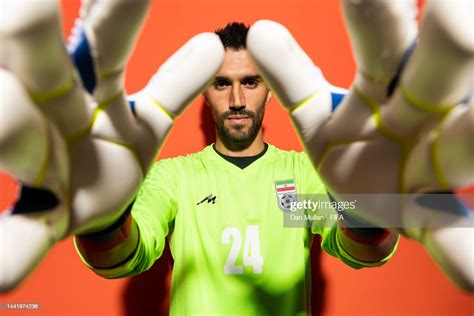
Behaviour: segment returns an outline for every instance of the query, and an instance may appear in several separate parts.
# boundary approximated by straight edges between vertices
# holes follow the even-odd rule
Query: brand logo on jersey
[[[277,196],[277,200],[279,208],[284,211],[287,212],[291,211],[291,204],[296,201],[296,187],[294,179],[289,179],[285,180],[281,180],[275,181],[275,188]]]
[[[216,203],[216,196],[211,194],[212,195],[210,195],[206,197],[195,205],[199,205],[204,202],[207,201],[207,203],[211,203],[211,201],[213,205],[214,204]]]

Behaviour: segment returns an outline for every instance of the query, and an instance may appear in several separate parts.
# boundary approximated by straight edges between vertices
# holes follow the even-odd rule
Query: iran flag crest
[[[291,211],[291,204],[296,201],[296,187],[294,179],[288,179],[286,180],[279,180],[275,181],[275,188],[277,196],[278,205],[280,209],[286,212]]]

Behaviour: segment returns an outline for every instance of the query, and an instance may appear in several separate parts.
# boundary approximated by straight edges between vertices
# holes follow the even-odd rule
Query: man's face
[[[261,127],[265,106],[270,99],[271,95],[258,73],[257,68],[246,50],[238,50],[226,49],[224,61],[211,86],[205,91],[204,95],[207,105],[210,106],[213,117],[216,124],[217,132],[223,141],[232,144],[250,144],[255,138]]]

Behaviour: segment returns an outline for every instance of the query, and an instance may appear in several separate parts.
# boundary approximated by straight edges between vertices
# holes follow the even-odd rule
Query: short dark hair
[[[246,40],[249,27],[243,23],[237,22],[230,22],[223,28],[217,29],[215,32],[219,37],[225,49],[230,49],[237,50],[246,49]]]

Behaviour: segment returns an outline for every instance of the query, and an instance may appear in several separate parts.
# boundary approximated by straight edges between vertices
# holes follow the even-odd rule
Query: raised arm
[[[469,36],[474,28],[470,13],[473,6],[467,1],[430,1],[426,6],[418,38],[415,1],[348,1],[342,3],[357,65],[356,77],[347,95],[337,109],[331,114],[331,89],[317,69],[283,26],[271,21],[259,21],[249,30],[248,47],[265,77],[284,106],[289,108],[293,122],[309,155],[331,194],[338,200],[347,200],[357,194],[361,200],[356,210],[347,214],[363,223],[372,223],[376,226],[390,228],[420,242],[451,280],[465,290],[474,291],[473,213],[464,202],[451,193],[458,189],[474,185],[473,137],[474,129],[472,94],[472,77],[474,62],[474,43]],[[312,87],[306,91],[298,87]],[[443,200],[435,203],[437,196]]]
[[[125,212],[135,198],[144,178],[175,118],[204,87],[222,62],[223,48],[218,38],[213,34],[208,33],[195,36],[161,67],[144,90],[139,94],[131,107],[125,96],[123,85],[124,68],[146,15],[149,1],[84,1],[80,20],[75,31],[80,40],[70,45],[70,53],[74,56],[75,66],[70,59],[60,32],[59,3],[54,0],[29,2],[27,6],[21,1],[2,1],[0,31],[2,43],[1,64],[2,95],[8,95],[8,102],[1,102],[2,128],[0,135],[0,169],[16,177],[22,185],[21,195],[9,214],[0,218],[0,263],[2,270],[0,277],[0,292],[12,289],[34,269],[54,243],[70,235],[95,233],[106,230],[114,237],[126,240],[119,258],[113,256],[112,261],[122,261],[120,257],[133,250],[138,241],[138,225]],[[124,234],[114,236],[116,227]]]

